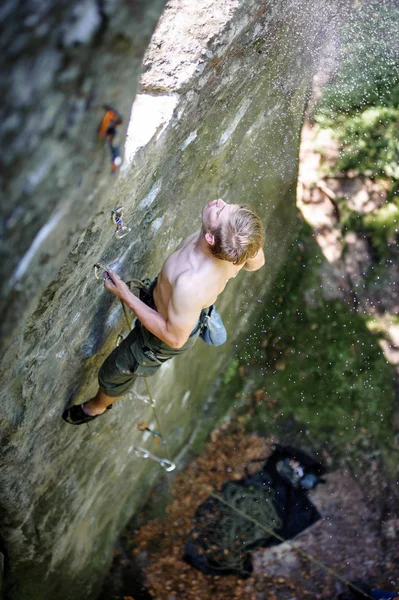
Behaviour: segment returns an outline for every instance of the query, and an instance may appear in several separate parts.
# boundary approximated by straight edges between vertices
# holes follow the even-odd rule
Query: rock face
[[[13,2],[4,3],[0,17],[7,31],[2,56],[7,60],[1,83],[8,93],[2,117],[4,176],[2,185],[6,201],[2,207],[3,325],[2,375],[2,504],[1,543],[5,561],[5,594],[14,600],[95,598],[109,564],[115,537],[143,500],[159,474],[160,466],[134,456],[134,445],[144,445],[154,452],[160,449],[135,428],[139,419],[157,428],[150,407],[128,397],[118,403],[110,414],[87,427],[71,428],[59,418],[66,405],[83,401],[96,391],[96,371],[125,326],[120,305],[93,277],[93,263],[112,265],[125,279],[156,275],[166,255],[188,234],[200,226],[199,213],[206,200],[221,196],[228,201],[249,203],[263,218],[266,228],[266,267],[255,274],[243,273],[228,286],[218,306],[228,327],[229,341],[218,350],[199,343],[189,356],[166,364],[151,383],[160,422],[168,440],[168,452],[175,460],[187,448],[216,379],[234,352],[239,336],[251,326],[251,315],[267,292],[282,263],[294,229],[299,136],[304,108],[313,75],[324,57],[322,49],[337,40],[342,10],[339,0],[306,0],[263,2],[252,0],[194,3],[188,0],[169,3],[146,58],[141,93],[134,107],[127,138],[125,162],[119,175],[111,175],[109,151],[95,141],[104,102],[114,105],[124,117],[118,140],[123,142],[142,57],[164,1],[49,2],[38,4],[31,2],[16,10]],[[113,207],[124,205],[124,221],[133,231],[118,241],[110,217]]]

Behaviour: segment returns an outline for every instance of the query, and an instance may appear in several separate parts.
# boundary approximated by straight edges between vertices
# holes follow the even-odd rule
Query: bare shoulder
[[[188,245],[194,241],[196,239],[197,239],[200,232],[198,231],[197,231],[184,238],[177,247],[176,250],[178,250]]]
[[[203,283],[197,273],[193,273],[191,269],[188,269],[179,274],[174,283],[173,288],[173,297],[174,301],[178,301],[180,305],[189,305],[193,307],[203,309],[205,296]]]

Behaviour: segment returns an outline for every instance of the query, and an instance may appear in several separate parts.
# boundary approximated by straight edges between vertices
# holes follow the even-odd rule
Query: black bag
[[[192,566],[206,574],[219,575],[235,574],[243,578],[249,577],[252,571],[252,561],[250,550],[261,547],[268,547],[281,543],[280,538],[286,540],[291,539],[320,519],[320,514],[307,496],[307,490],[324,481],[321,477],[325,470],[322,464],[301,451],[294,448],[276,445],[276,448],[261,470],[238,481],[231,481],[224,483],[219,494],[224,501],[211,496],[200,505],[196,511],[194,528],[189,535],[185,548],[184,560]],[[261,527],[264,520],[269,521],[269,525]],[[243,513],[247,514],[251,519],[244,518]],[[273,537],[272,532],[276,533],[278,537]]]

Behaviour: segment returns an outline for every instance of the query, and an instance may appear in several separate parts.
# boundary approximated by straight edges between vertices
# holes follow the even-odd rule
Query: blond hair
[[[243,264],[249,259],[254,257],[262,247],[264,242],[264,232],[262,223],[259,217],[245,205],[239,205],[238,209],[231,213],[229,219],[220,225],[212,232],[215,242],[210,248],[213,255],[217,258],[231,262],[238,265]]]

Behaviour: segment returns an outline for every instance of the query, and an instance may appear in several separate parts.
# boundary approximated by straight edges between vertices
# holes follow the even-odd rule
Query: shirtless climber
[[[202,211],[202,230],[192,234],[167,258],[158,276],[147,291],[136,297],[116,273],[110,269],[105,275],[104,287],[121,299],[137,317],[136,325],[118,347],[114,349],[101,366],[98,378],[100,387],[95,397],[80,405],[72,406],[63,413],[64,420],[75,425],[89,422],[108,410],[115,401],[127,393],[138,376],[149,376],[155,373],[163,362],[190,349],[195,343],[201,333],[204,315],[211,314],[210,308],[224,289],[228,280],[235,276],[242,269],[254,272],[264,265],[263,241],[264,235],[261,220],[250,209],[242,205],[229,204],[220,199],[207,202]]]

